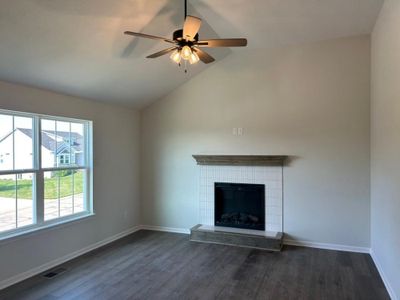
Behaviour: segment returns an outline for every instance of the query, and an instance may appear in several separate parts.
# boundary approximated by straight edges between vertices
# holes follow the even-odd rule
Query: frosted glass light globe
[[[192,51],[190,47],[188,46],[184,46],[181,51],[181,55],[182,59],[187,60],[189,60],[192,53]]]

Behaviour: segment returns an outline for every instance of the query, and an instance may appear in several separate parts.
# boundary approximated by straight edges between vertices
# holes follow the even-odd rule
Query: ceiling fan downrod
[[[184,20],[186,20],[187,14],[187,0],[184,0],[184,11],[185,15],[184,16]]]

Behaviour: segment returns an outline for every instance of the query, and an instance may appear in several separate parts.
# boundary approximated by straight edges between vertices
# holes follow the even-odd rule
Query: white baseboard
[[[140,229],[158,231],[175,233],[190,234],[190,229],[182,228],[177,228],[158,226],[146,225],[142,225],[141,224]]]
[[[397,300],[399,299],[395,293],[389,282],[387,277],[378,258],[372,248],[370,251],[370,254],[375,264],[387,290],[392,300]]]
[[[344,245],[335,244],[321,243],[305,241],[292,240],[288,239],[284,239],[284,242],[283,240],[284,245],[288,245],[306,247],[322,249],[330,250],[343,251],[351,252],[364,253],[370,253],[370,248],[365,247],[361,247]]]
[[[48,270],[68,261],[87,253],[105,245],[124,237],[137,231],[141,229],[141,226],[136,226],[103,240],[84,248],[69,254],[65,256],[42,265],[22,273],[0,282],[0,290],[17,283]]]

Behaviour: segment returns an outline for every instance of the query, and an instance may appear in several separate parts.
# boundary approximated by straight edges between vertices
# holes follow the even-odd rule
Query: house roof
[[[62,152],[69,148],[69,142],[64,142],[70,138],[74,141],[72,142],[71,147],[75,152],[79,152],[83,150],[83,136],[75,132],[68,132],[60,131],[54,132],[56,131],[43,130],[41,138],[42,146],[50,151],[54,151],[57,144],[57,153]],[[32,129],[20,128],[15,128],[26,135],[31,138],[33,133]],[[63,142],[61,143],[56,141],[55,136],[63,137]]]

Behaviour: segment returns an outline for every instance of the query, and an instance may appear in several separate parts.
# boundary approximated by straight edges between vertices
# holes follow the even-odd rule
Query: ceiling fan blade
[[[183,28],[183,38],[187,40],[193,40],[200,28],[202,21],[200,18],[195,17],[188,15],[185,20]]]
[[[213,62],[216,60],[213,57],[204,51],[198,48],[193,48],[196,53],[199,57],[202,62],[206,64],[208,64]]]
[[[176,47],[170,47],[172,48],[165,49],[161,51],[157,52],[146,57],[147,58],[156,58],[162,56],[171,52],[175,50],[176,49],[178,48]]]
[[[197,41],[196,45],[202,47],[242,47],[247,46],[247,39],[243,38],[234,38],[230,39],[213,39],[201,41]]]
[[[145,38],[156,40],[162,40],[169,43],[175,44],[176,42],[172,40],[165,38],[151,35],[140,33],[129,31],[125,31],[124,34],[134,36]]]

